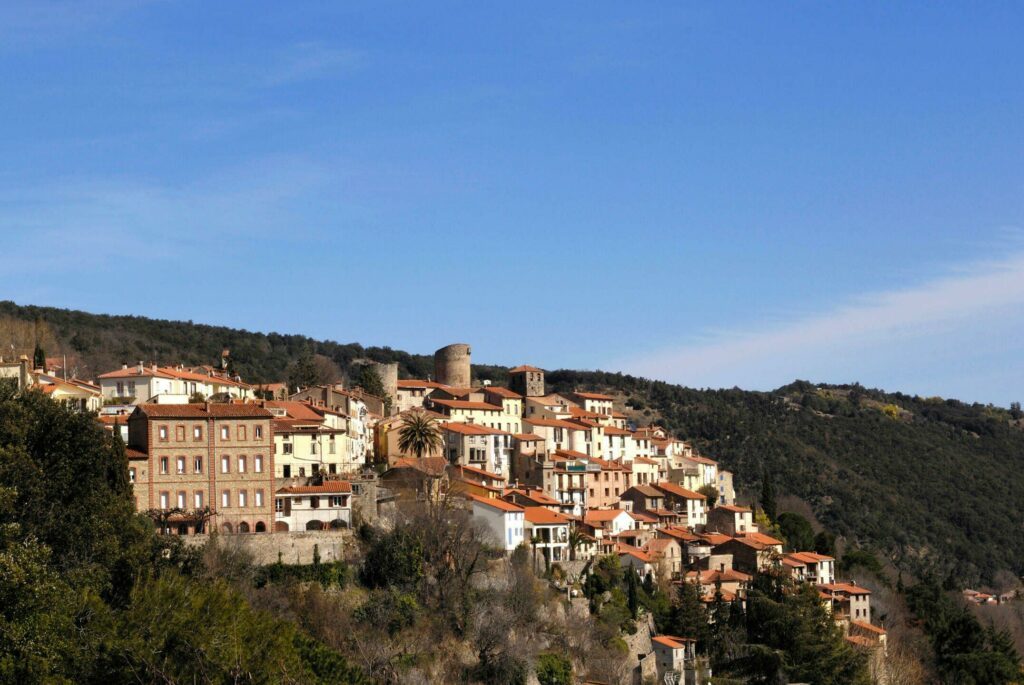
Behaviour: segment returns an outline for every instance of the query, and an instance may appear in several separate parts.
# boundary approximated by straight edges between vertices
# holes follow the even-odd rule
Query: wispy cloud
[[[1010,321],[1024,323],[1024,252],[1018,251],[996,260],[963,265],[929,281],[903,289],[869,293],[818,314],[796,317],[761,329],[705,331],[695,342],[626,361],[621,366],[629,372],[698,387],[742,387],[769,389],[798,378],[835,382],[867,379],[860,374],[897,377],[909,374],[918,378],[941,377],[946,371],[937,365],[953,358],[965,363],[967,372],[983,330],[1000,337]]]
[[[357,50],[326,45],[318,42],[304,42],[295,45],[277,57],[276,61],[264,73],[263,84],[271,87],[335,75],[357,68],[363,60],[363,54]]]

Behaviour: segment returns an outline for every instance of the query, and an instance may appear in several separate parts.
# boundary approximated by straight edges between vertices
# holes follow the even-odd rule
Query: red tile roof
[[[333,482],[329,481],[319,485],[293,486],[287,486],[281,488],[276,492],[286,494],[350,494],[352,491],[351,484],[346,481],[339,481]]]
[[[486,498],[470,494],[467,497],[473,502],[488,506],[506,512],[525,512],[524,508],[514,504],[505,501],[501,499],[491,498]]]
[[[702,494],[687,489],[667,481],[663,481],[654,484],[655,487],[664,492],[671,495],[682,498],[687,499],[706,500],[706,496]]]
[[[585,399],[599,400],[610,401],[615,399],[611,396],[599,393],[577,391],[572,394]]]
[[[484,410],[498,412],[502,412],[502,407],[492,404],[484,402],[457,400],[431,399],[433,404],[455,409]]]
[[[674,649],[684,649],[686,642],[693,642],[697,640],[690,638],[683,638],[661,635],[650,638],[652,641],[667,647]]]
[[[494,394],[506,399],[522,399],[523,396],[507,388],[499,386],[488,386],[483,388],[484,393]]]
[[[563,515],[552,511],[544,507],[525,507],[525,521],[539,525],[568,525],[569,519]]]
[[[272,413],[266,409],[255,404],[245,403],[241,404],[229,403],[194,403],[190,404],[138,404],[134,413],[152,418],[273,418]]]
[[[527,372],[536,372],[543,373],[543,370],[533,366],[527,365],[520,365],[509,370],[509,374],[515,374]]]

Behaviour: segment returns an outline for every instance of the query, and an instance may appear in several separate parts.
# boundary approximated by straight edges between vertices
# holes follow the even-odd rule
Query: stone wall
[[[313,560],[314,545],[318,546],[321,561],[326,562],[342,559],[345,547],[351,543],[352,533],[346,530],[339,531],[311,531],[265,534],[217,534],[218,540],[223,545],[237,545],[251,552],[255,563],[262,565],[276,563],[279,557],[284,564],[310,564]],[[183,536],[183,541],[191,545],[204,545],[211,537],[207,535]]]

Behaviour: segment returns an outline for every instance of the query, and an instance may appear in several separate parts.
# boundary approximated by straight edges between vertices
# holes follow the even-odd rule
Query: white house
[[[803,579],[809,582],[820,585],[829,585],[835,583],[835,561],[832,557],[811,552],[797,552],[784,555],[786,560],[791,560],[803,565]]]
[[[636,526],[634,517],[628,512],[622,509],[591,509],[586,511],[584,518],[586,524],[603,531],[605,535],[615,536],[624,531],[634,529]]]
[[[351,483],[344,481],[326,481],[321,485],[283,487],[276,492],[274,532],[287,531],[321,530],[332,528],[347,528],[351,526]]]
[[[653,650],[656,658],[658,678],[660,682],[691,683],[696,683],[696,674],[694,669],[696,658],[695,647],[696,641],[691,638],[684,638],[668,636],[656,636],[651,638]],[[671,673],[678,677],[672,681],[665,676]]]
[[[569,520],[566,516],[541,506],[525,507],[524,515],[526,532],[526,540],[530,543],[531,547],[536,548],[547,562],[558,562],[569,559],[568,546]]]
[[[506,551],[512,551],[524,542],[525,517],[523,508],[500,499],[486,498],[474,495],[467,495],[472,504],[472,514],[475,519],[481,521],[491,532],[495,543],[499,545]]]

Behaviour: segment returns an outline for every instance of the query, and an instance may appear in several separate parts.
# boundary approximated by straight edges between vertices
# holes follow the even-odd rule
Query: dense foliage
[[[933,580],[928,579],[909,589],[906,594],[908,605],[922,621],[934,648],[936,663],[944,682],[974,685],[1018,682],[1023,675],[1019,657],[1009,634],[992,626],[984,626],[969,611],[950,596]]]

